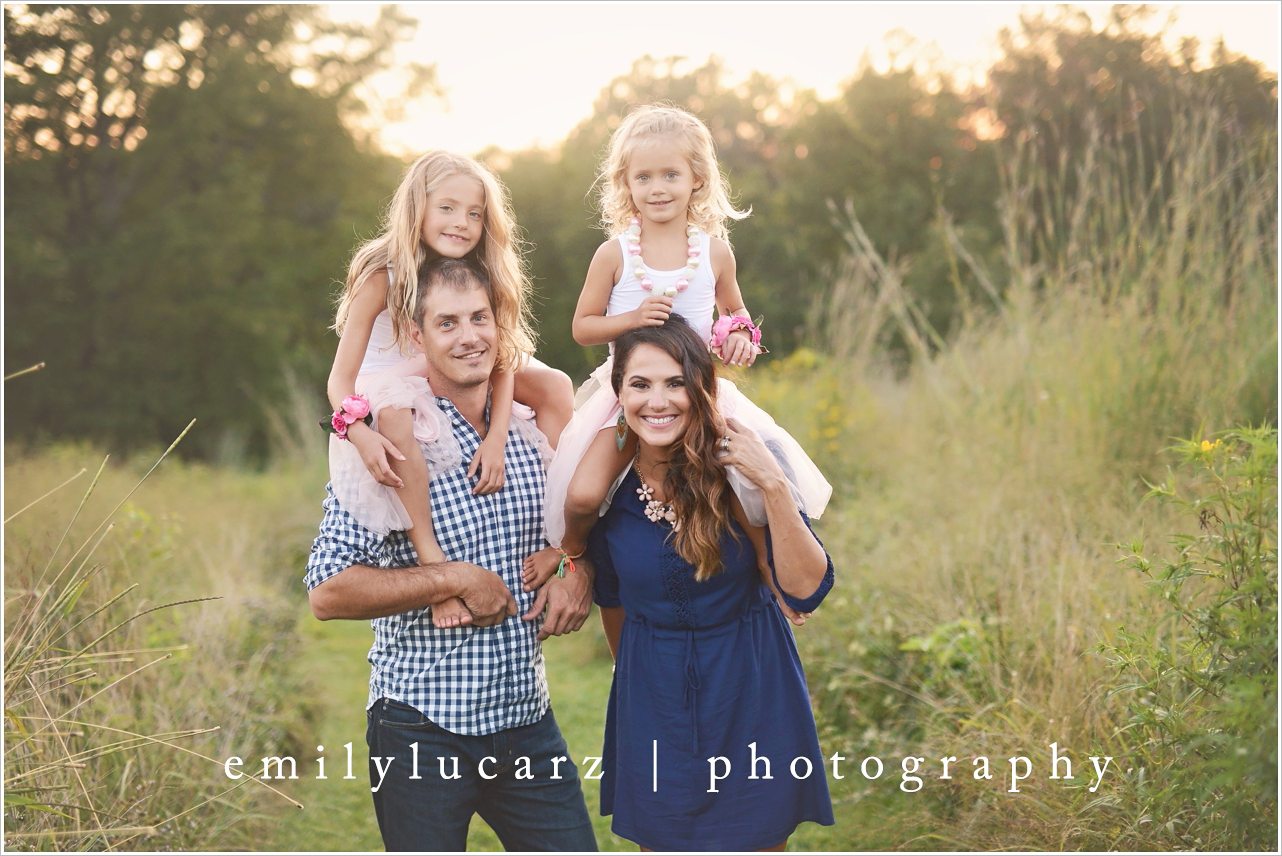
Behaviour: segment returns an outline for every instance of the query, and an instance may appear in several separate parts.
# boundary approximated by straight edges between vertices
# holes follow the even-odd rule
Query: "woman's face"
[[[648,446],[661,448],[670,446],[682,438],[688,425],[690,406],[689,392],[686,387],[681,365],[667,353],[654,345],[644,344],[637,346],[631,353],[622,376],[619,398],[628,427],[636,433],[640,442]]]

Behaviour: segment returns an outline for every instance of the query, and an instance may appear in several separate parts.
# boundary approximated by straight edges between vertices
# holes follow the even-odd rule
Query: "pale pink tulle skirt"
[[[565,533],[565,503],[570,483],[580,462],[601,430],[614,427],[622,410],[611,386],[612,356],[591,374],[576,394],[574,415],[562,434],[548,470],[545,494],[545,533],[550,543],[559,546]],[[721,414],[756,432],[780,463],[797,506],[813,519],[821,517],[832,494],[832,487],[798,442],[775,422],[773,418],[744,395],[734,383],[724,378],[718,378],[718,407]],[[727,480],[740,500],[750,523],[759,527],[766,524],[764,496],[759,488],[746,479],[735,467],[726,467]],[[624,474],[609,489],[599,513],[604,515]]]
[[[412,410],[413,433],[427,465],[430,478],[464,465],[462,453],[448,418],[439,407],[425,375],[426,361],[420,356],[382,373],[363,376],[356,380],[355,391],[368,397],[374,419],[371,427],[378,431],[380,412],[387,408]],[[371,475],[354,444],[331,435],[329,443],[330,486],[341,505],[364,527],[380,535],[411,529],[411,521],[395,489],[381,484]],[[545,465],[551,460],[552,453],[547,441],[534,422],[534,411],[519,403],[513,402],[511,428],[538,450]]]

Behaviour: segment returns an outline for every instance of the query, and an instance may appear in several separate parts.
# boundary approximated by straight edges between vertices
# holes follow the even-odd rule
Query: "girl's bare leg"
[[[630,432],[622,450],[617,447],[615,429],[603,429],[593,440],[577,467],[568,487],[565,509],[566,531],[562,546],[569,552],[578,552],[584,548],[588,533],[598,520],[601,506],[611,485],[630,463],[635,454],[635,436]]]
[[[385,408],[379,415],[378,431],[395,444],[404,457],[405,461],[391,460],[390,464],[403,483],[397,493],[411,521],[411,527],[407,532],[421,565],[438,563],[448,561],[435,537],[430,510],[430,476],[412,429],[412,411],[404,408]],[[442,628],[456,627],[471,621],[471,614],[460,599],[453,598],[431,607],[434,626]]]
[[[514,374],[514,399],[534,409],[536,423],[555,450],[562,432],[572,416],[574,392],[573,383],[565,373],[534,361]]]

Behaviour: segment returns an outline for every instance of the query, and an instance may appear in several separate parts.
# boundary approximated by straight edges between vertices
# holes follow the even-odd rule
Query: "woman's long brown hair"
[[[664,484],[665,492],[680,523],[680,529],[674,532],[673,543],[678,554],[696,568],[696,580],[704,580],[722,571],[721,536],[731,530],[731,496],[723,468],[715,462],[716,444],[726,429],[717,409],[717,392],[715,368],[706,345],[681,316],[673,314],[662,326],[635,328],[616,339],[611,384],[617,396],[620,392],[630,356],[639,345],[652,345],[671,356],[681,367],[690,403],[688,425],[681,441],[673,445]]]

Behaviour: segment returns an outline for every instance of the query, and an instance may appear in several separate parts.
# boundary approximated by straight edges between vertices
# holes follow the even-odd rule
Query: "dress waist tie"
[[[698,691],[700,687],[700,678],[698,668],[695,635],[694,630],[686,630],[686,637],[685,690],[685,705],[691,712],[692,754],[697,758],[699,751],[698,729],[699,723],[697,708]]]
[[[769,606],[772,600],[767,597],[749,606],[745,611],[734,617],[718,624],[697,628],[675,628],[656,625],[642,615],[629,613],[626,618],[644,626],[652,637],[661,633],[670,634],[675,631],[681,633],[685,639],[684,688],[683,699],[684,705],[690,712],[692,744],[692,753],[697,756],[699,752],[699,744],[698,691],[701,686],[701,679],[698,667],[696,633],[736,623],[747,623],[751,631],[755,636],[755,630],[752,626],[752,619],[756,613]]]

